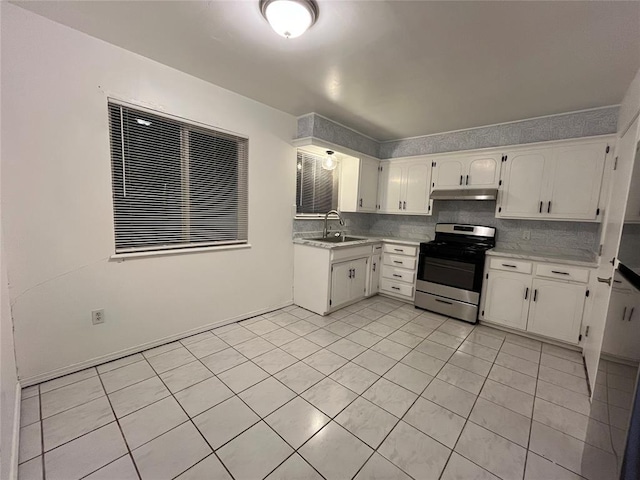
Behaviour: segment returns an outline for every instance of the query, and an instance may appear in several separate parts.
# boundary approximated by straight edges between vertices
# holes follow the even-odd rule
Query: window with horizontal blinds
[[[323,214],[333,209],[337,209],[338,203],[338,169],[328,170],[322,168],[322,157],[312,155],[299,151],[297,155],[297,166],[296,211],[299,214]]]
[[[109,116],[116,253],[124,253],[246,243],[248,239],[248,220],[247,201],[248,139],[116,103],[109,102]]]

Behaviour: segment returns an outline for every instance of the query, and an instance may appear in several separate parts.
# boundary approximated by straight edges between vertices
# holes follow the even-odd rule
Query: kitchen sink
[[[342,243],[366,240],[366,238],[359,237],[345,236],[330,236],[326,237],[310,238],[309,240],[320,242],[333,243]]]

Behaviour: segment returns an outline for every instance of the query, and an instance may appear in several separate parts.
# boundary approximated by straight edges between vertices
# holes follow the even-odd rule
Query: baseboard
[[[292,300],[283,304],[261,309],[200,327],[142,344],[109,354],[93,358],[86,361],[75,364],[38,375],[19,379],[23,387],[26,387],[37,384],[73,373],[137,353],[178,340],[219,327],[244,320],[292,305]]]
[[[21,411],[21,398],[22,390],[21,383],[17,381],[16,386],[14,409],[14,417],[12,437],[11,454],[10,480],[17,480],[18,476],[19,452],[20,431],[21,417],[20,419]]]
[[[487,320],[478,320],[478,324],[490,327],[499,330],[535,340],[545,343],[582,353],[583,349],[579,344],[575,344],[535,334],[525,331],[515,329]]]

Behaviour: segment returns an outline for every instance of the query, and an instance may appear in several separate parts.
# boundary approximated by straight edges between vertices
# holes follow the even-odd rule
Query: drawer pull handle
[[[403,262],[401,261],[396,261],[398,260],[392,262],[395,262],[393,263],[399,264],[403,264]]]
[[[512,264],[508,264],[502,263],[502,266],[512,268],[517,268],[517,266]]]
[[[450,305],[453,305],[453,303],[451,302],[435,298],[436,302],[442,303]]]
[[[567,272],[552,270],[552,273],[556,274],[565,275],[571,275]]]
[[[626,317],[627,307],[624,307],[622,319],[624,321]]]
[[[392,276],[398,278],[402,278],[402,275],[396,274],[392,274]]]
[[[525,296],[524,299],[526,300],[528,299],[529,287],[527,287],[525,292]]]
[[[628,321],[630,322],[632,318],[634,311],[635,307],[632,307],[630,313]]]
[[[399,252],[404,252],[404,251],[403,249],[395,248],[394,247],[394,251]]]
[[[603,278],[597,277],[597,281],[601,283],[605,283],[611,286],[612,277],[606,278],[607,279]]]
[[[400,290],[400,287],[392,286],[391,288],[395,290]]]

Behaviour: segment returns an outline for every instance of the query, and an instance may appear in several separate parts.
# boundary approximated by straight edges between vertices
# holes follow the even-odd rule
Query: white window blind
[[[330,170],[326,170],[322,168],[322,157],[312,155],[299,151],[297,155],[297,178],[296,201],[297,207],[296,212],[299,214],[312,214],[325,213],[333,209],[337,209],[338,203],[338,169]]]
[[[248,235],[247,190],[248,140],[242,137],[189,123],[162,115],[109,102],[109,114],[116,253],[122,253],[247,243]]]

